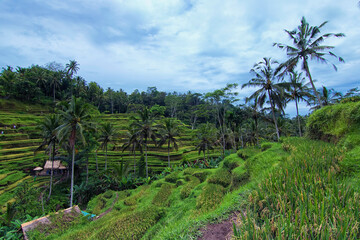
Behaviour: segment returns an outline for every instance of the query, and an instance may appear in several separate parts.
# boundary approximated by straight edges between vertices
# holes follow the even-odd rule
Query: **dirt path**
[[[198,238],[198,240],[226,240],[230,239],[233,233],[233,222],[235,222],[237,217],[235,213],[228,218],[228,219],[223,221],[219,223],[210,224],[199,230],[203,233],[202,237]]]

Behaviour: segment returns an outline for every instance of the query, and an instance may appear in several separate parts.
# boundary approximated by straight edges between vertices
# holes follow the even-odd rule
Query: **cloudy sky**
[[[331,0],[275,0],[271,1],[231,0],[87,0],[32,0],[0,0],[0,68],[7,65],[27,67],[33,64],[44,65],[49,62],[55,61],[64,65],[71,60],[76,60],[80,65],[79,75],[85,78],[87,82],[96,81],[104,88],[111,87],[116,90],[121,88],[131,93],[134,89],[145,90],[150,86],[156,86],[159,90],[184,92],[188,91],[205,92],[224,87],[228,83],[244,84],[251,78],[249,71],[253,65],[264,57],[271,57],[282,62],[286,57],[284,52],[272,46],[274,42],[291,44],[283,29],[293,30],[299,25],[301,17],[305,16],[310,25],[319,25],[325,21],[330,21],[323,29],[323,33],[345,33],[347,37],[339,39],[329,39],[325,43],[336,47],[334,52],[345,59],[346,63],[337,63],[338,71],[334,71],[331,66],[310,62],[310,69],[318,87],[324,85],[342,92],[360,85],[360,9],[356,0],[335,1]],[[241,97],[248,95],[253,89],[244,89],[239,91]]]

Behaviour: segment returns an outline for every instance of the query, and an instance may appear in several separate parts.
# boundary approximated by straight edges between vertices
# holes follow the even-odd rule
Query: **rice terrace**
[[[0,2],[1,48],[0,67],[0,239],[59,239],[63,240],[104,239],[170,239],[229,240],[248,239],[360,239],[360,92],[359,43],[360,1],[343,2],[323,1],[321,5],[312,1],[220,1],[216,0],[116,1],[89,2],[85,1],[5,1]]]

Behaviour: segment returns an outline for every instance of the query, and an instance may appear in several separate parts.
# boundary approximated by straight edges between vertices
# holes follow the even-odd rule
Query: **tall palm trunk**
[[[87,159],[86,164],[86,186],[88,184],[89,172],[89,163],[88,159],[89,161],[88,152],[87,154],[87,158],[86,161]]]
[[[147,147],[147,141],[145,138],[145,155],[146,169],[146,178],[148,178],[148,162]]]
[[[96,166],[96,172],[98,172],[98,162],[97,153],[97,149],[95,152]]]
[[[170,169],[170,139],[168,142],[168,166]]]
[[[134,159],[134,177],[136,174],[136,155],[135,148],[136,150],[136,145],[133,145],[133,149],[134,157],[133,155]]]
[[[50,181],[49,194],[47,200],[48,201],[49,201],[51,196],[52,190],[53,176],[54,160],[55,148],[55,144],[53,144],[51,155],[52,166],[51,169],[51,176]]]
[[[106,143],[105,150],[105,170],[107,170],[107,145]]]
[[[75,143],[73,146],[72,158],[72,162],[71,177],[71,181],[70,196],[70,207],[72,207],[73,203],[73,194],[74,178],[74,170],[75,154]]]
[[[275,116],[275,112],[273,104],[270,93],[270,91],[268,88],[267,92],[268,90],[268,94],[271,107],[272,111],[272,114],[276,130],[277,138],[278,142],[280,139],[280,137],[278,128],[277,121]]]
[[[304,58],[304,64],[306,72],[308,76],[314,92],[316,97],[317,97],[320,107],[323,107],[323,105],[321,101],[321,99],[317,91],[313,82],[312,77],[310,73],[307,61]]]
[[[299,115],[298,106],[298,102],[296,98],[295,99],[296,106],[297,116],[298,124],[299,132],[299,136],[302,137],[301,128],[300,120]]]

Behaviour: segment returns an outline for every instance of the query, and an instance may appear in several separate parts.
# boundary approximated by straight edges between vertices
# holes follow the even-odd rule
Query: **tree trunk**
[[[107,169],[107,145],[106,143],[105,150],[105,172]]]
[[[147,147],[147,142],[145,139],[145,152],[146,156],[145,154],[146,158],[145,156],[146,166],[146,178],[148,178],[148,162]]]
[[[53,94],[53,101],[55,104],[56,99],[55,101],[55,83],[54,81]]]
[[[298,126],[299,130],[299,136],[302,137],[301,128],[300,120],[299,116],[298,105],[297,99],[295,98],[296,107],[297,113]]]
[[[323,105],[321,101],[321,99],[316,89],[311,76],[308,65],[307,61],[304,58],[303,62],[304,61],[305,70],[308,76],[314,92],[316,97],[317,97],[320,107],[323,107]]]
[[[135,144],[133,148],[134,158],[134,178],[136,174],[136,157],[135,148]]]
[[[170,169],[170,139],[168,142],[168,166]]]
[[[89,164],[88,157],[88,153],[87,155],[86,170],[86,186],[88,184],[89,172],[89,165],[88,162]]]
[[[73,203],[73,194],[74,178],[74,169],[75,153],[75,143],[73,147],[72,159],[72,163],[71,176],[71,180],[70,195],[70,207],[72,207]]]
[[[48,202],[50,199],[52,191],[53,175],[54,159],[55,148],[55,144],[53,144],[53,146],[51,156],[52,165],[51,172],[50,185],[49,190],[49,194],[47,200]]]
[[[96,166],[96,172],[98,172],[98,162],[97,153],[97,149],[95,152]]]
[[[273,104],[270,93],[269,89],[268,91],[267,89],[268,93],[269,99],[271,106],[273,118],[276,130],[277,138],[278,142],[280,139],[280,137],[278,128],[276,119],[275,114],[275,112]]]

